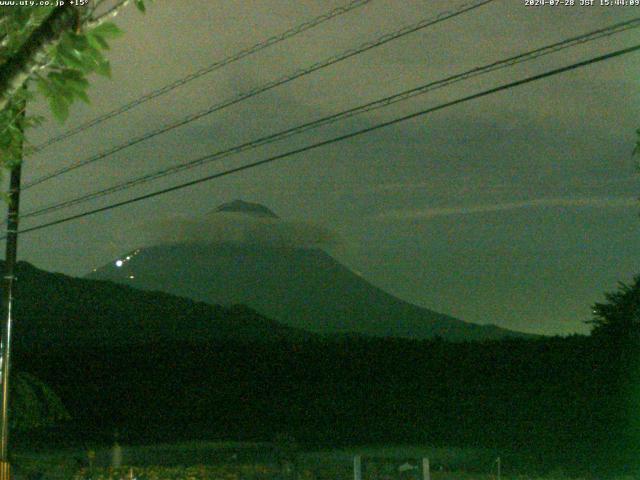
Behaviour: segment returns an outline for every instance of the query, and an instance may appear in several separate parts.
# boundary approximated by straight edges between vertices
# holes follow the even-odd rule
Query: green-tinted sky
[[[176,215],[197,217],[236,197],[265,204],[284,218],[310,221],[336,231],[343,240],[333,255],[374,283],[405,299],[471,321],[542,333],[585,332],[591,304],[640,270],[638,195],[640,184],[631,154],[639,121],[640,53],[504,92],[303,155],[175,193],[24,236],[20,246],[20,257],[46,269],[79,275],[140,244],[145,225]],[[25,192],[23,211],[115,183],[160,166],[179,162],[495,60],[640,15],[640,7],[526,7],[523,0],[497,0],[491,4],[299,80]],[[50,122],[32,136],[35,143],[196,70],[230,54],[339,5],[339,1],[285,0],[157,0],[145,17],[131,9],[117,18],[126,35],[112,49],[113,80],[95,79],[90,107],[78,104],[65,128]],[[460,4],[451,0],[373,0],[369,5],[205,77],[29,159],[24,176],[34,178],[348,48]],[[640,42],[640,31],[631,31],[433,93],[272,146],[91,203],[95,206],[243,163],[526,76]],[[45,219],[62,217],[62,211]]]

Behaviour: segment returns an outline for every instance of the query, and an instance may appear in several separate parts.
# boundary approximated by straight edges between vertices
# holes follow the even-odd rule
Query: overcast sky
[[[175,216],[201,217],[223,202],[239,198],[266,205],[286,220],[309,222],[336,233],[342,240],[330,253],[376,285],[404,299],[465,320],[539,333],[558,334],[589,331],[582,322],[590,318],[590,306],[639,271],[640,182],[631,153],[639,126],[640,52],[619,58],[469,102],[366,135],[177,192],[22,236],[18,256],[43,268],[79,276],[141,244],[143,225]],[[526,7],[524,0],[497,0],[491,4],[352,58],[29,190],[23,195],[22,212],[110,185],[161,166],[170,165],[509,56],[640,15],[640,7]],[[144,17],[131,7],[116,19],[126,35],[113,43],[113,80],[96,78],[91,90],[92,106],[76,105],[66,126],[50,122],[31,134],[34,144],[346,2],[329,0],[155,0]],[[27,181],[344,50],[463,3],[452,0],[373,0],[370,4],[206,76],[26,160],[24,176]],[[194,178],[428,107],[513,80],[640,42],[640,32],[634,30],[437,91],[357,118],[68,210],[22,222],[26,227]]]

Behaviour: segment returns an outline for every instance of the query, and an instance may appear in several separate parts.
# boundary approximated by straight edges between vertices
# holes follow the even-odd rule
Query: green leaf
[[[58,96],[50,97],[50,107],[55,117],[58,121],[62,123],[68,118],[69,112],[69,105],[64,97]]]
[[[53,87],[54,89],[59,88],[63,88],[65,83],[64,84],[65,80],[61,73],[55,72],[50,72],[47,76],[49,82],[53,82]]]
[[[87,80],[83,79],[66,79],[66,83],[69,87],[69,88],[75,92],[79,92],[79,91],[83,92],[86,91],[89,86],[89,82]]]
[[[81,71],[73,69],[62,69],[59,73],[65,80],[70,81],[74,81],[81,82],[88,86],[89,82],[85,79],[83,74]]]
[[[106,22],[99,25],[90,31],[92,34],[97,35],[106,39],[109,38],[117,38],[123,35],[123,31],[118,28],[114,23],[110,22]]]
[[[91,104],[90,98],[88,96],[85,91],[74,90],[74,92],[75,96],[88,105]]]
[[[60,73],[54,72],[50,72],[47,78],[50,80],[49,85],[52,94],[51,97],[59,97],[64,98],[67,102],[72,103],[74,96],[73,90],[69,84]]]
[[[85,71],[85,66],[80,59],[81,57],[80,53],[70,48],[63,48],[63,44],[60,44],[57,52],[60,60],[60,63],[68,67],[76,68],[82,71]]]
[[[78,50],[83,50],[89,47],[87,38],[83,35],[79,35],[74,33],[68,33],[67,38],[70,43],[72,47]]]
[[[89,103],[89,99],[86,93],[89,83],[84,79],[77,80],[76,78],[71,80],[66,80],[63,87],[61,88],[61,92],[69,102],[72,102],[74,97],[78,98],[86,103]]]
[[[54,95],[54,93],[51,89],[50,84],[47,80],[41,77],[36,81],[36,85],[38,89],[46,99]]]
[[[105,58],[99,50],[92,48],[94,47],[90,47],[83,52],[84,64],[86,65],[87,71],[94,71],[101,63],[105,61]]]
[[[95,70],[96,73],[100,75],[104,76],[108,78],[111,78],[111,67],[109,61],[105,59],[103,59],[103,60],[98,66]]]
[[[78,70],[82,73],[89,73],[96,70],[105,60],[103,55],[98,49],[88,46],[87,48],[81,51],[74,48],[62,48],[58,51],[65,61],[66,65]]]
[[[109,50],[110,48],[106,40],[99,35],[93,33],[95,32],[88,32],[86,35],[87,40],[93,48],[98,49]]]
[[[136,7],[140,12],[145,13],[146,11],[146,7],[144,1],[145,0],[135,0],[135,3]]]

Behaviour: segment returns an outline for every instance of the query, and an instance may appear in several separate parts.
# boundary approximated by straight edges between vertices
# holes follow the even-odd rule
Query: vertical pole
[[[422,466],[423,480],[430,480],[430,468],[429,459],[425,457],[425,458],[422,459]]]
[[[501,459],[499,456],[497,459],[497,479],[500,480],[501,480]]]
[[[17,251],[21,173],[21,162],[12,168],[11,172],[8,205],[6,247],[5,270],[3,279],[2,308],[4,316],[0,341],[0,374],[1,390],[0,413],[0,480],[10,480],[10,466],[8,456],[9,414],[9,390],[11,337],[13,298],[13,289],[15,277],[15,267],[17,256]],[[21,112],[18,113],[19,117],[20,127],[25,116],[23,103]]]
[[[355,455],[354,458],[354,480],[362,480],[362,459],[361,455]]]

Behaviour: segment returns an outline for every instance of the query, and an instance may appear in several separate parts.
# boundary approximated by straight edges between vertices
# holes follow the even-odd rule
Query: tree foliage
[[[17,374],[13,380],[11,403],[10,425],[12,430],[21,431],[49,427],[71,418],[59,397],[44,383],[32,375],[22,372]]]
[[[28,116],[21,120],[25,105],[36,96],[28,87],[35,83],[38,92],[46,99],[55,118],[62,122],[68,118],[70,106],[78,100],[88,103],[89,76],[94,73],[109,77],[112,70],[104,52],[110,49],[110,42],[122,34],[121,30],[109,20],[128,4],[130,0],[86,0],[81,7],[69,3],[59,6],[26,7],[22,6],[0,7],[0,167],[10,168],[21,160],[25,139],[24,130],[39,123],[41,119]],[[142,13],[146,9],[145,0],[135,0],[134,4]]]
[[[25,115],[28,104],[36,95],[29,87],[34,82],[38,91],[48,101],[52,114],[62,122],[68,117],[70,105],[77,100],[88,102],[89,75],[95,73],[109,77],[111,73],[110,65],[105,55],[111,41],[122,34],[116,25],[108,21],[122,8],[128,4],[130,0],[87,0],[76,5],[69,2],[58,6],[0,6],[0,168],[12,168],[23,159],[25,144],[25,130],[39,123],[41,119]],[[16,376],[11,399],[11,425],[13,429],[22,430],[50,425],[69,416],[58,397],[44,384],[33,376],[22,374]],[[144,12],[144,0],[135,0],[136,7]]]
[[[121,35],[121,32],[114,23],[104,23],[84,33],[66,32],[58,43],[50,52],[51,59],[46,76],[36,71],[36,83],[40,91],[48,101],[52,112],[60,120],[65,120],[68,116],[70,106],[76,99],[89,103],[87,92],[89,82],[86,77],[90,73],[96,73],[107,77],[111,76],[111,67],[103,52],[109,49],[108,41]]]
[[[593,319],[588,322],[594,326],[592,332],[594,336],[603,336],[620,341],[627,341],[638,342],[640,338],[640,275],[636,275],[631,284],[620,283],[618,291],[605,294],[606,302],[602,303],[596,303],[593,308]]]

